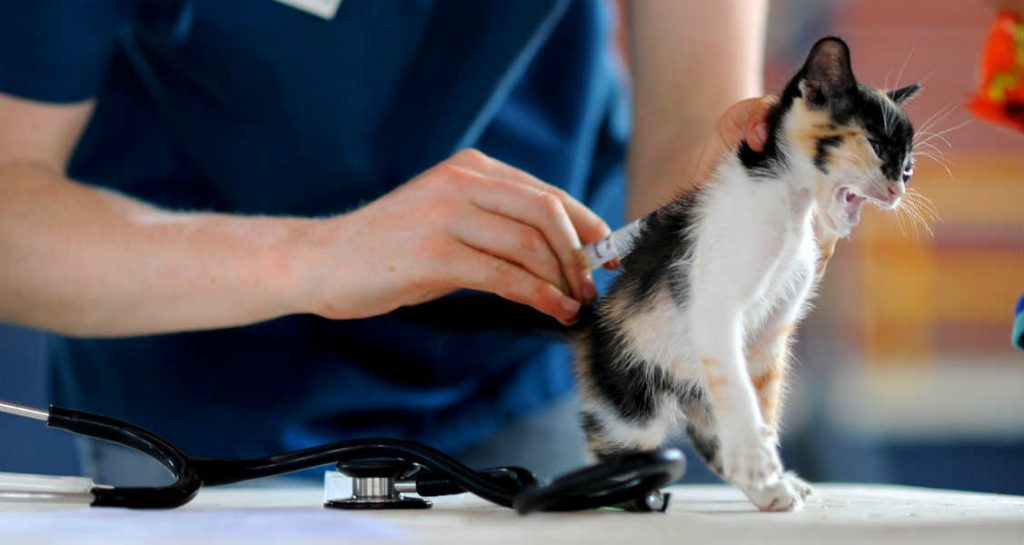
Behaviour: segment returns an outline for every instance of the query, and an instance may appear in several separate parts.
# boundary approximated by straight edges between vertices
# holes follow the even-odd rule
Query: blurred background
[[[1024,357],[1009,344],[1013,305],[1024,289],[1024,135],[972,118],[965,106],[977,88],[980,57],[995,12],[980,0],[836,0],[774,0],[771,4],[766,65],[766,90],[779,90],[818,38],[831,33],[844,37],[852,48],[855,74],[867,84],[892,87],[920,80],[926,89],[907,106],[914,124],[938,135],[926,151],[935,158],[920,157],[912,186],[931,202],[918,207],[923,224],[906,216],[868,212],[851,240],[841,242],[815,308],[801,329],[793,387],[787,406],[784,457],[788,465],[812,481],[880,482],[1008,493],[1024,494]],[[0,418],[0,471],[74,474],[78,466],[70,437],[16,418]],[[41,405],[46,403],[45,334],[0,324],[0,398]],[[708,481],[715,478],[692,463],[686,482]]]

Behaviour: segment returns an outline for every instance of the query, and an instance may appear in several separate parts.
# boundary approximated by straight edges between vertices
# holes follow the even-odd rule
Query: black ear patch
[[[818,41],[813,47],[802,70],[802,78],[807,94],[806,100],[809,104],[817,106],[824,106],[834,99],[842,96],[856,87],[856,81],[852,71],[849,48],[844,41],[836,37],[827,37]]]
[[[896,89],[890,90],[886,92],[887,96],[897,105],[901,105],[918,94],[922,87],[921,83],[916,83]]]

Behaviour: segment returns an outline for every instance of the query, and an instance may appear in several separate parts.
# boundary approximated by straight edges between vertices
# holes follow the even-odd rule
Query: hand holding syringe
[[[586,245],[583,250],[591,271],[595,270],[628,254],[634,244],[636,236],[639,232],[644,222],[644,218],[636,220],[617,230],[607,237],[595,243]]]

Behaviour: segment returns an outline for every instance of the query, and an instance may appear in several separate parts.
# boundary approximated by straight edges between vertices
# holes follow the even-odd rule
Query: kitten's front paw
[[[804,500],[813,493],[813,487],[797,475],[792,471],[786,471],[783,476],[783,480],[787,482],[800,496]]]
[[[725,441],[723,445],[722,458],[724,476],[729,482],[743,490],[759,490],[774,485],[782,479],[782,465],[772,436],[767,433],[748,434],[736,441]]]
[[[743,490],[747,496],[761,511],[770,512],[794,512],[802,509],[804,496],[810,493],[810,487],[797,477],[794,481],[789,478],[791,474],[787,473],[779,480],[773,484],[757,490],[749,489]]]

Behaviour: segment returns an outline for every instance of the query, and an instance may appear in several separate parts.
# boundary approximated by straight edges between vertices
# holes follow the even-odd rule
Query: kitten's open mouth
[[[849,186],[840,186],[836,191],[834,198],[834,204],[838,205],[836,212],[840,212],[840,218],[833,218],[841,221],[849,227],[856,226],[860,220],[862,204],[868,199],[854,188]]]

